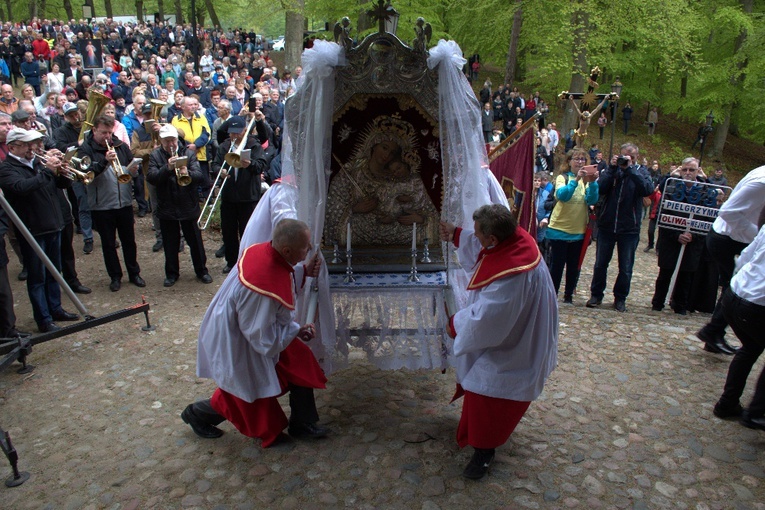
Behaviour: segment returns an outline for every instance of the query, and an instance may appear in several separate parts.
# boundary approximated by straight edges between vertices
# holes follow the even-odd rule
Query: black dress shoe
[[[155,253],[160,251],[163,247],[163,241],[158,239],[152,247],[152,251]]]
[[[475,451],[470,461],[463,471],[463,477],[470,479],[477,480],[485,476],[489,469],[490,465],[494,458],[495,454],[495,449],[483,449],[475,448]]]
[[[83,249],[83,253],[86,254],[91,254],[93,251],[93,239],[89,239],[84,241]]]
[[[83,294],[89,294],[93,291],[90,288],[85,286],[78,282],[74,284],[70,284],[70,288],[76,293]]]
[[[13,328],[7,332],[5,336],[5,338],[15,338],[19,337],[24,338],[31,336],[31,333],[18,330],[15,328]]]
[[[168,277],[168,278],[165,279],[163,284],[165,288],[166,287],[171,287],[176,284],[177,279]]]
[[[115,292],[119,291],[121,287],[121,280],[118,278],[113,278],[109,286],[110,291]]]
[[[130,278],[130,282],[137,286],[137,287],[141,287],[141,288],[146,286],[146,283],[144,279],[139,275],[135,275]]]
[[[23,281],[27,280],[28,276],[28,272],[26,267],[22,267],[22,269],[18,275],[18,280]]]
[[[564,295],[563,303],[566,304],[573,304],[573,300],[572,296],[569,295],[569,296]]]
[[[38,330],[42,333],[45,333],[59,331],[61,328],[56,325],[56,324],[52,322],[44,324],[38,326]]]
[[[208,439],[221,437],[223,435],[223,431],[212,425],[200,421],[193,413],[192,405],[187,406],[181,414],[182,420],[190,426],[194,432],[200,437]]]
[[[197,278],[201,283],[207,284],[212,283],[213,279],[209,273],[204,273],[206,274],[198,275]]]
[[[649,247],[646,247],[643,251],[646,253],[650,252],[653,248],[652,246],[647,246]]]
[[[614,302],[614,309],[617,311],[622,313],[627,311],[626,306],[626,302],[622,300],[618,300]]]
[[[52,312],[51,317],[56,321],[75,321],[79,319],[79,315],[72,313],[70,313],[62,309]]]
[[[232,269],[232,267],[228,265],[227,265],[223,268],[222,273],[224,274],[228,274]]]
[[[765,430],[765,416],[755,417],[751,416],[748,411],[743,411],[741,418],[741,424],[748,428],[761,430]]]
[[[656,312],[660,312],[663,310],[663,306],[653,305],[652,306],[651,310]]]
[[[585,306],[588,308],[595,308],[601,305],[602,303],[602,299],[598,299],[594,297],[590,297],[590,299],[586,302]]]
[[[713,414],[720,419],[724,419],[740,417],[742,415],[743,409],[740,403],[738,402],[733,406],[724,406],[718,401],[713,409]]]
[[[703,349],[708,352],[729,355],[733,355],[739,350],[730,345],[723,339],[719,339],[712,342],[705,342]]]
[[[322,438],[328,435],[330,431],[329,428],[322,426],[317,423],[306,423],[304,422],[300,423],[290,422],[288,429],[289,435],[293,437],[299,437]]]
[[[217,251],[216,249],[215,256],[217,258],[221,258],[225,256],[225,245],[221,245],[221,246]]]
[[[141,210],[139,209],[137,213],[137,216],[140,218],[142,218],[146,216],[147,215],[147,211],[145,210]]]

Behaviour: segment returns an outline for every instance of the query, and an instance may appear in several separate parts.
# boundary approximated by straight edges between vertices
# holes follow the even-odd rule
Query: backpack
[[[557,203],[556,192],[555,186],[549,194],[545,201],[544,206],[545,210],[549,212],[551,217],[553,209]],[[565,185],[568,185],[569,181],[569,177],[568,172],[564,174]]]

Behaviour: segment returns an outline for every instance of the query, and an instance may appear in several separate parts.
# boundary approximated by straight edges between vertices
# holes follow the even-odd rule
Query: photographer
[[[604,199],[598,220],[598,233],[596,258],[591,285],[591,297],[585,305],[589,308],[599,307],[602,303],[607,281],[607,271],[613,255],[614,247],[617,247],[619,272],[613,288],[614,298],[614,309],[620,312],[626,312],[626,300],[629,294],[635,254],[639,240],[642,215],[642,198],[653,193],[654,187],[647,169],[638,163],[639,148],[630,142],[621,146],[620,156],[616,159],[616,163],[603,171],[598,180],[600,196]]]

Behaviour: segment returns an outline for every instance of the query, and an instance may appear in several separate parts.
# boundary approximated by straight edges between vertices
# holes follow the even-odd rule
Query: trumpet
[[[182,158],[183,162],[178,159],[175,161],[174,168],[176,176],[177,184],[182,187],[190,185],[192,181],[192,177],[187,172],[185,175],[181,173],[181,169],[187,166],[188,158]],[[178,148],[176,145],[176,158],[178,155]]]
[[[123,184],[131,182],[132,176],[127,172],[125,170],[117,157],[110,165],[116,176],[119,183]],[[106,143],[107,151],[114,150],[114,147],[110,145],[108,139],[104,142]]]
[[[88,170],[91,164],[91,159],[89,156],[85,155],[80,158],[76,157],[77,150],[73,149],[68,151],[64,156],[64,160],[67,164],[67,170],[69,170],[68,178],[80,181],[87,185],[93,182],[95,176],[93,171]]]
[[[151,111],[150,115],[150,119],[146,119],[151,120],[155,122],[159,122],[161,117],[161,110],[169,103],[156,99],[150,99]],[[160,145],[159,133],[154,131],[151,132],[153,142],[155,146]],[[148,129],[150,126],[147,126]]]

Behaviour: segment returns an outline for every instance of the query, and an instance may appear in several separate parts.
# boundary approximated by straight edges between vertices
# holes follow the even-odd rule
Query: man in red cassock
[[[473,213],[474,231],[457,228],[451,223],[440,222],[441,240],[454,243],[462,267],[472,273],[467,289],[469,293],[467,306],[449,318],[449,333],[454,339],[453,351],[456,358],[457,390],[454,399],[464,396],[462,414],[457,432],[457,440],[460,447],[471,445],[476,451],[462,474],[467,478],[480,479],[487,473],[497,448],[507,441],[533,400],[542,392],[546,379],[555,367],[557,358],[558,318],[557,300],[551,278],[534,239],[518,225],[511,211],[501,205],[485,205]]]
[[[271,242],[255,244],[244,250],[237,264],[237,270],[230,273],[209,306],[201,325],[198,342],[197,376],[214,379],[218,387],[210,399],[192,403],[180,415],[199,437],[216,438],[224,433],[216,426],[228,419],[243,435],[262,439],[263,448],[272,445],[287,427],[290,435],[316,438],[326,436],[330,430],[320,424],[312,389],[325,387],[326,378],[308,346],[304,344],[316,335],[313,323],[302,326],[293,321],[295,305],[295,288],[303,285],[307,276],[317,277],[321,260],[315,255],[308,263],[302,264],[311,249],[310,230],[304,222],[286,218],[276,225]],[[288,392],[291,414],[289,421],[276,398]]]

